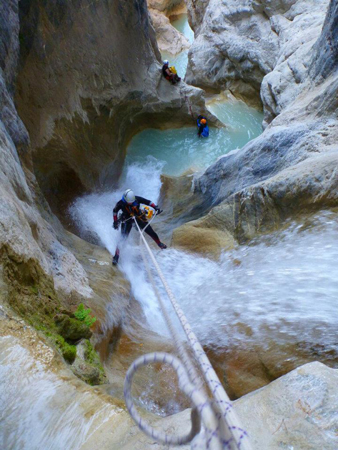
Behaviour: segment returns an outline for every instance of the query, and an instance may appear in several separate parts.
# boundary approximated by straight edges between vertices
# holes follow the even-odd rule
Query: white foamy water
[[[84,236],[92,234],[99,238],[101,244],[113,255],[118,244],[121,252],[119,266],[131,283],[132,292],[135,297],[143,306],[144,312],[150,323],[154,320],[159,326],[153,328],[161,330],[163,324],[158,307],[154,300],[152,291],[146,279],[138,246],[139,241],[136,229],[133,229],[126,241],[121,241],[121,233],[112,228],[113,220],[113,208],[120,199],[125,189],[130,188],[138,195],[149,199],[157,203],[160,192],[161,184],[160,176],[164,163],[159,161],[152,157],[147,157],[143,164],[137,163],[131,164],[127,167],[120,183],[121,188],[115,192],[100,194],[92,194],[78,199],[70,209],[71,215]]]
[[[67,449],[78,450],[97,428],[116,413],[116,409],[109,404],[105,404],[87,389],[78,389],[65,377],[58,376],[45,364],[21,345],[19,340],[12,336],[0,337],[0,428],[0,448],[4,450],[56,450]],[[45,358],[48,353],[53,353],[47,347],[41,346],[40,350]]]
[[[338,270],[335,262],[338,257],[337,235],[338,231],[338,220],[334,213],[324,212],[318,215],[313,226],[308,229],[296,224],[291,224],[290,228],[281,233],[276,233],[223,255],[219,263],[173,250],[161,254],[159,260],[181,305],[198,336],[204,344],[218,345],[222,347],[235,344],[258,343],[262,346],[270,340],[276,341],[280,344],[294,342],[310,342],[337,347],[336,330],[338,323],[337,311],[338,281]]]
[[[302,341],[335,345],[337,324],[336,307],[338,291],[337,247],[338,223],[335,213],[324,212],[319,215],[312,226],[308,228],[292,223],[286,231],[273,234],[224,254],[219,262],[173,249],[161,251],[149,240],[161,267],[172,289],[198,336],[204,344],[214,344],[222,347],[234,344],[257,343],[273,340],[281,344]],[[121,191],[101,195],[97,194],[78,199],[72,207],[72,215],[82,229],[90,229],[98,235],[103,245],[113,254],[120,233],[112,229],[112,209],[125,187],[132,187],[135,192],[156,202],[159,194],[161,165],[150,157],[144,166],[130,165],[126,172],[126,181],[121,182]],[[148,282],[141,258],[137,233],[135,228],[121,252],[120,267],[130,281],[134,295],[143,307],[150,328],[159,333],[166,333],[156,299]],[[153,225],[156,231],[156,220]]]

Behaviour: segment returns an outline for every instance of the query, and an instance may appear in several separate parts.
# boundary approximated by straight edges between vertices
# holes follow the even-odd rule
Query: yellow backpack
[[[142,204],[140,206],[140,210],[144,215],[144,217],[148,220],[149,220],[153,217],[154,213],[154,209],[152,207]]]
[[[170,66],[172,67],[169,67],[170,72],[174,74],[177,74],[176,68],[174,66]]]

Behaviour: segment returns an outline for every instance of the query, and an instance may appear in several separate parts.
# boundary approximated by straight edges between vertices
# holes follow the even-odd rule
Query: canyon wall
[[[0,207],[1,302],[12,307],[29,322],[51,337],[64,354],[71,349],[60,333],[64,323],[74,320],[72,313],[81,301],[91,308],[98,319],[95,325],[93,344],[105,337],[107,347],[114,336],[114,328],[119,326],[130,299],[129,287],[120,271],[113,271],[108,252],[65,231],[63,225],[70,222],[65,213],[70,202],[81,193],[116,186],[120,176],[127,145],[133,134],[145,127],[179,126],[183,123],[192,123],[187,97],[195,111],[206,109],[202,90],[184,85],[173,86],[161,77],[158,47],[145,0],[95,2],[88,0],[46,2],[38,0],[11,0],[0,5],[0,178],[1,202]],[[107,320],[108,305],[111,313]],[[85,329],[83,337],[90,335]]]
[[[202,195],[211,211],[201,219],[186,224],[175,232],[173,241],[176,245],[189,248],[188,237],[192,232],[196,237],[194,248],[198,247],[196,239],[201,242],[214,231],[220,234],[218,255],[222,248],[233,245],[233,236],[239,242],[244,242],[260,233],[271,231],[282,226],[287,218],[295,217],[338,205],[337,189],[338,185],[336,170],[338,160],[337,135],[338,131],[337,112],[337,65],[336,16],[337,0],[332,0],[327,15],[323,29],[317,40],[313,39],[325,10],[322,3],[322,12],[314,14],[311,21],[305,21],[304,13],[294,17],[292,24],[298,23],[299,29],[290,34],[290,40],[284,44],[280,62],[261,81],[261,94],[266,114],[266,128],[263,134],[239,150],[235,150],[221,158],[195,179],[195,195]],[[300,80],[293,69],[290,58],[297,50],[306,56],[307,64],[303,65]],[[293,42],[292,36],[305,35],[303,50]],[[238,7],[227,1],[228,14],[237,18]],[[285,3],[283,8],[292,11],[298,11],[303,2],[294,2],[290,9]],[[214,46],[213,41],[208,45],[209,51]],[[264,16],[272,13],[268,8]],[[313,28],[313,20],[316,20],[317,26]],[[309,7],[313,2],[307,2]]]
[[[188,0],[190,19],[195,31],[195,41],[190,49],[187,76],[187,82],[194,85],[217,90],[230,89],[235,95],[256,104],[260,104],[260,91],[263,78],[270,73],[266,94],[261,96],[266,114],[266,121],[270,121],[284,107],[285,97],[294,97],[295,93],[290,94],[289,85],[301,84],[309,63],[309,51],[320,34],[329,0],[297,0],[277,1],[257,0],[253,1],[243,0],[231,0],[224,2],[213,0],[206,2]],[[268,93],[273,96],[274,103],[267,99]]]

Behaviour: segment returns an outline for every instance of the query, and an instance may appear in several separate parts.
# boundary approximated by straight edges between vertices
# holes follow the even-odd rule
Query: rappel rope
[[[193,119],[194,121],[195,119],[195,118],[192,111],[192,107],[190,101],[189,102],[188,98],[186,94],[185,97],[184,96],[186,102],[188,105],[189,110],[191,115]]]
[[[202,432],[192,445],[191,449],[230,450],[252,450],[247,434],[240,424],[231,402],[219,380],[210,362],[197,338],[193,332],[183,312],[179,306],[146,240],[142,231],[134,217],[135,224],[140,234],[140,242],[144,247],[142,254],[148,274],[181,360],[167,353],[159,352],[148,354],[137,359],[130,367],[127,372],[124,388],[124,393],[127,407],[130,414],[141,430],[161,443],[175,445],[182,445],[191,441],[200,431],[200,422],[203,426]],[[191,417],[192,421],[192,426],[189,432],[181,436],[170,435],[155,429],[143,420],[136,410],[131,394],[132,379],[138,368],[156,362],[161,362],[171,365],[177,373],[180,388],[190,399],[193,405]],[[188,343],[211,394],[213,400],[209,399],[202,386],[201,380],[181,339],[172,323],[168,312],[153,279],[145,253],[145,249],[149,255],[186,335]]]

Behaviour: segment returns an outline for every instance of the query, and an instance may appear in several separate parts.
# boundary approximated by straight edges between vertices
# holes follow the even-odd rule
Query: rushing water
[[[188,62],[188,49],[187,49],[176,55],[173,55],[168,52],[162,52],[162,59],[169,59],[170,66],[175,66],[179,76],[183,79],[186,73]],[[190,27],[188,21],[187,14],[180,14],[178,18],[171,22],[174,27],[179,31],[192,43],[194,39],[194,33]]]
[[[62,377],[56,374],[48,367],[53,357],[53,352],[46,346],[40,344],[40,356],[31,354],[29,350],[21,345],[20,340],[12,336],[0,337],[0,399],[0,449],[5,450],[56,450],[67,449],[78,450],[82,445],[98,427],[116,413],[113,407],[100,401],[90,390],[80,389],[71,383],[66,374]],[[35,343],[36,339],[31,337],[31,342]]]
[[[203,257],[168,248],[165,252],[153,248],[163,271],[196,333],[203,343],[224,347],[248,343],[267,344],[274,340],[281,345],[292,342],[313,342],[335,347],[337,320],[335,313],[338,289],[338,270],[335,262],[338,256],[336,241],[338,230],[338,222],[334,213],[320,213],[310,228],[294,223],[285,231],[273,234],[224,254],[219,262],[212,261]],[[101,195],[95,194],[77,200],[72,209],[73,217],[84,230],[95,232],[103,244],[113,254],[120,233],[112,229],[112,208],[121,195],[119,191]],[[120,268],[130,280],[135,297],[142,305],[150,327],[159,333],[163,333],[163,323],[154,294],[147,280],[140,255],[136,230],[134,230],[122,251],[120,263]],[[129,187],[156,202],[159,195],[161,166],[152,158],[142,165],[132,164],[128,168],[120,187]]]

